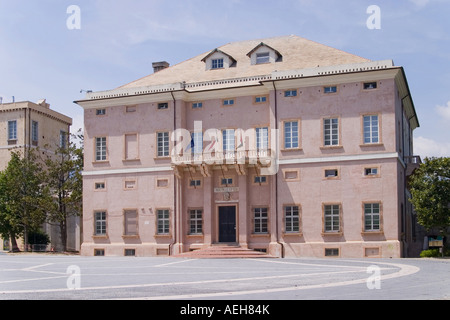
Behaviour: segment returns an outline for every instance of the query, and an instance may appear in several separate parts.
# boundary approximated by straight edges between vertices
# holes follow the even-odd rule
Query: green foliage
[[[427,249],[429,250],[424,250],[420,253],[420,257],[423,258],[438,257],[442,257],[442,253],[439,252],[439,249]],[[450,249],[445,248],[444,251],[444,256],[450,256]]]
[[[32,231],[28,233],[28,240],[29,244],[33,245],[36,244],[43,245],[47,245],[50,243],[50,239],[48,235],[44,232],[42,230],[38,230],[36,231]]]
[[[442,158],[427,158],[415,172],[411,178],[409,185],[412,197],[410,202],[414,205],[419,224],[429,230],[437,228],[444,233],[450,225],[450,157]]]

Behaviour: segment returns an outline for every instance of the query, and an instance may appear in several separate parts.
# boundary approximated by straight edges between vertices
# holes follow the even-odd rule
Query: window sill
[[[302,151],[304,150],[300,147],[296,148],[284,148],[279,151],[286,152],[293,152],[298,151]]]
[[[385,145],[382,143],[367,143],[365,144],[360,144],[361,149],[362,148],[369,147],[381,147]]]
[[[363,236],[372,235],[383,235],[384,233],[384,231],[365,231],[361,232],[362,237]]]
[[[122,238],[125,239],[138,239],[141,237],[138,235],[122,235]]]
[[[299,237],[303,236],[303,233],[301,232],[285,232],[284,231],[283,236],[291,237],[292,236]]]
[[[133,159],[122,159],[123,162],[137,162],[141,161],[140,158],[137,158]]]
[[[109,160],[95,160],[97,161],[93,161],[92,164],[109,164]]]
[[[322,232],[321,235],[324,236],[342,236],[343,234],[343,232]]]
[[[254,237],[270,237],[270,233],[252,233],[251,236]]]
[[[95,240],[108,239],[109,239],[109,236],[107,235],[94,235],[91,237]]]
[[[339,149],[343,149],[343,146],[341,145],[335,145],[331,146],[321,146],[320,149],[323,150]]]
[[[163,156],[159,157],[154,157],[154,160],[171,160],[171,157],[169,156]]]
[[[173,236],[170,234],[157,234],[153,237],[158,238],[170,238]]]

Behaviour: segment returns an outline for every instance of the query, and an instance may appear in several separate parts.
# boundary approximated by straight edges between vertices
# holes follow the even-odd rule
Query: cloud
[[[436,110],[439,115],[446,120],[450,120],[450,101],[448,101],[446,106],[436,106]]]
[[[414,139],[414,154],[419,155],[423,158],[428,157],[450,157],[450,142],[440,142],[420,136]]]
[[[431,0],[408,0],[413,3],[414,3],[417,7],[422,8],[426,6],[426,5],[430,3]]]

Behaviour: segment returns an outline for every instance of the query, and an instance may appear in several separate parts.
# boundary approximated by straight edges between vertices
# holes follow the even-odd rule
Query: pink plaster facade
[[[260,250],[278,257],[318,257],[333,256],[349,258],[374,257],[406,257],[413,240],[413,211],[407,199],[406,179],[412,153],[412,131],[418,124],[409,92],[403,69],[392,65],[372,69],[370,61],[365,69],[333,71],[339,63],[328,66],[330,72],[305,77],[295,70],[290,77],[277,76],[276,71],[258,78],[249,78],[228,83],[216,78],[206,85],[183,84],[150,90],[152,85],[125,95],[123,91],[100,93],[78,103],[85,109],[85,152],[83,234],[82,254],[118,256],[128,255],[145,256],[172,255],[218,244],[233,243],[245,248]],[[267,165],[263,160],[225,163],[183,162],[176,160],[171,153],[176,142],[163,146],[158,144],[178,129],[195,130],[194,121],[201,122],[203,133],[209,129],[229,130],[267,128],[268,148],[275,157],[270,160],[275,174],[260,174]],[[253,56],[244,61],[235,55],[238,67],[256,60]],[[294,141],[285,123],[294,124]],[[250,142],[245,151],[255,151],[256,144]],[[376,83],[376,89],[364,89],[366,83]],[[377,121],[368,129],[364,126],[368,119]],[[202,149],[208,148],[212,141],[203,140]],[[368,143],[365,138],[369,131],[374,140]],[[203,73],[221,72],[203,67]],[[286,91],[295,91],[296,96],[286,97]],[[267,48],[283,53],[275,44]],[[225,100],[234,100],[234,105],[224,105]],[[334,132],[328,131],[328,123],[333,124]],[[235,136],[235,150],[241,142]],[[276,139],[269,138],[276,132],[280,133]],[[155,73],[169,73],[171,68]],[[244,54],[254,47],[250,43]],[[283,55],[283,62],[290,57]],[[265,52],[259,48],[254,52]]]

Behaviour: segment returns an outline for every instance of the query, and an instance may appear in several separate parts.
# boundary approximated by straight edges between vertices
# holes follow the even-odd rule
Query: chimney
[[[170,65],[169,63],[165,61],[160,61],[162,62],[156,62],[152,63],[153,69],[154,69],[154,73],[156,73],[160,71],[169,67]]]

